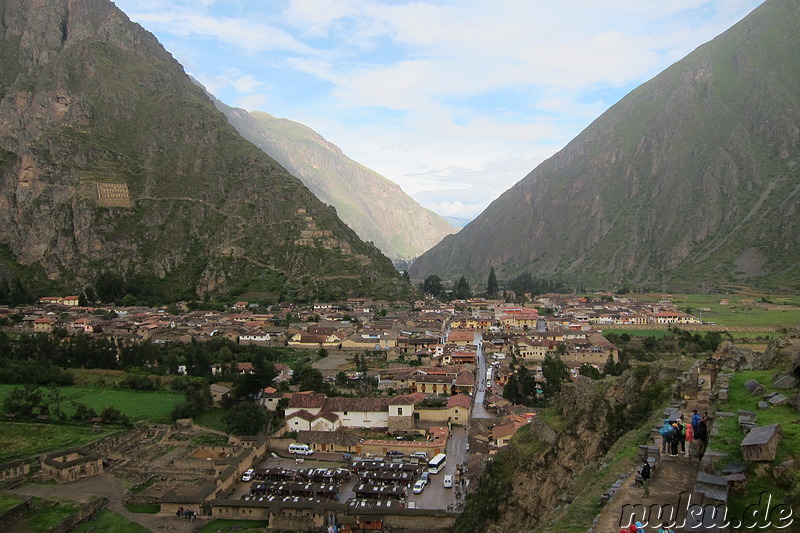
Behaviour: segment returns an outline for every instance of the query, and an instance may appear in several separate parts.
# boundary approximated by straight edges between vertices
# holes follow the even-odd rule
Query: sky
[[[625,94],[735,24],[760,4],[762,0],[426,0],[114,0],[117,6],[156,37],[189,73],[225,104],[293,120],[312,128],[354,160],[397,183],[420,204],[442,215],[473,219],[491,202],[566,144]]]

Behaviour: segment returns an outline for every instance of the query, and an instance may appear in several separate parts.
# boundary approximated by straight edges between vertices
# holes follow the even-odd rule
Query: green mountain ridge
[[[390,258],[404,260],[415,258],[455,231],[447,221],[435,213],[422,207],[393,182],[347,157],[341,150],[307,126],[287,119],[277,118],[263,111],[250,112],[229,106],[212,97],[216,107],[227,116],[230,123],[247,139],[263,150],[304,183],[320,200],[335,207],[338,215],[364,240],[372,242]]]
[[[29,0],[0,0],[0,249],[0,275],[24,280],[32,291],[80,290],[96,286],[100,277],[122,285],[145,287],[156,300],[228,294],[259,294],[274,297],[323,297],[370,292],[391,296],[407,289],[389,260],[374,246],[361,240],[330,209],[272,159],[240,136],[157,40],[106,0],[57,0],[43,4]]]
[[[539,166],[490,205],[477,219],[415,261],[409,272],[417,279],[432,274],[453,278],[461,275],[484,280],[492,266],[503,280],[527,271],[538,277],[570,279],[605,285],[657,285],[691,289],[726,283],[797,289],[800,276],[800,175],[799,156],[800,92],[796,81],[800,78],[800,25],[798,0],[768,0],[742,21],[630,93],[591,124],[565,148]]]

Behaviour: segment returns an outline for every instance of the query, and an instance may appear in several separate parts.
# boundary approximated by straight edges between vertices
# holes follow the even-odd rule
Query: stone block
[[[769,400],[769,403],[774,406],[783,405],[789,402],[789,398],[786,396],[782,394],[778,394]]]
[[[766,401],[780,393],[776,392],[778,391],[773,391],[764,395],[764,398]]]
[[[796,387],[798,383],[797,379],[790,375],[785,375],[773,383],[774,388],[782,390],[789,389]]]
[[[757,396],[765,394],[766,390],[763,385],[758,382],[754,380],[750,380],[744,383],[744,387],[750,392],[752,396]]]
[[[747,410],[738,410],[738,415],[741,417],[747,417],[751,418],[755,420],[757,416],[755,412]]]
[[[760,401],[758,404],[758,409],[761,410],[767,410],[770,408],[770,404],[768,402],[764,401]]]
[[[728,390],[727,388],[723,388],[718,391],[717,396],[720,401],[726,401],[728,398]]]

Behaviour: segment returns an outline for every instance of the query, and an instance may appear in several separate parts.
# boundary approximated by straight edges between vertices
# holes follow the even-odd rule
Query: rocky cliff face
[[[455,531],[486,531],[492,533],[512,531],[533,531],[554,509],[570,484],[585,466],[603,456],[618,438],[650,417],[654,409],[670,396],[672,385],[688,364],[659,362],[635,367],[618,378],[595,381],[586,378],[565,385],[557,402],[557,410],[562,423],[554,429],[542,421],[520,430],[511,445],[493,460],[501,466],[488,469],[489,479],[482,478],[475,498],[471,496],[463,514],[456,524]],[[480,491],[493,491],[490,497]]]
[[[330,209],[272,159],[242,138],[150,33],[133,23],[108,0],[0,0],[0,240],[4,270],[42,285],[44,277],[61,287],[77,290],[93,285],[101,273],[130,284],[134,280],[159,298],[190,297],[221,292],[285,294],[289,291],[307,294],[373,290],[395,292],[402,286],[389,260],[374,247],[361,241]]]
[[[652,284],[670,280],[684,288],[732,282],[794,287],[800,275],[800,190],[797,185],[800,166],[800,93],[796,81],[800,68],[798,0],[768,0],[744,20],[626,96],[565,147],[492,203],[477,219],[418,259],[411,268],[413,277],[470,275],[484,280],[491,266],[505,280],[527,271],[538,277],[559,277],[608,284]]]
[[[216,105],[241,134],[276,160],[292,174],[300,179],[322,201],[335,207],[338,215],[365,241],[371,241],[389,257],[395,260],[413,259],[437,244],[444,237],[455,232],[454,228],[440,216],[422,207],[396,184],[345,156],[340,149],[306,126],[286,119],[279,119],[263,112],[252,112],[230,107],[213,98]]]

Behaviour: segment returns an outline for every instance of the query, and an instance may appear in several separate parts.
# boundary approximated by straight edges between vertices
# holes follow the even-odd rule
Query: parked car
[[[243,482],[247,482],[252,481],[254,473],[254,469],[247,469],[243,474],[241,479]]]
[[[394,450],[391,450],[386,453],[387,458],[388,457],[402,457],[404,454],[402,452]]]
[[[413,488],[413,492],[414,494],[418,494],[422,493],[427,483],[425,480],[421,479],[414,484]]]
[[[427,452],[419,451],[411,453],[411,457],[412,457],[420,459],[425,459],[426,461],[428,457]]]
[[[453,486],[453,475],[451,474],[446,474],[443,479],[443,484],[445,488],[452,488]]]

